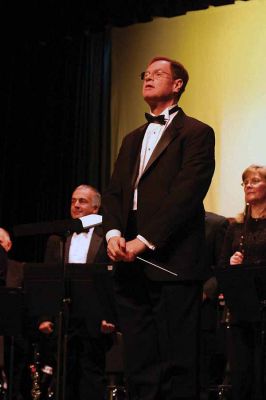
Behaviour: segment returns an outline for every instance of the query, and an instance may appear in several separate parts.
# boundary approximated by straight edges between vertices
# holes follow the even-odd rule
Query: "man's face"
[[[71,202],[71,217],[74,219],[82,217],[88,215],[93,214],[97,214],[98,210],[98,206],[93,206],[93,191],[87,188],[78,188],[73,192]]]
[[[9,237],[5,231],[4,230],[0,228],[0,244],[5,250],[7,252],[11,249],[12,245],[12,243]]]
[[[142,93],[144,98],[146,102],[150,105],[158,103],[166,103],[173,100],[175,94],[179,92],[179,91],[182,86],[182,79],[173,79],[172,74],[170,62],[163,60],[159,60],[149,65],[146,70],[144,76],[143,86]]]

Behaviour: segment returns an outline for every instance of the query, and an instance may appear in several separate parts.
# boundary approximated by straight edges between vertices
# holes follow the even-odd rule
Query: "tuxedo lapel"
[[[148,124],[146,124],[140,128],[138,133],[136,136],[135,141],[132,147],[135,151],[133,158],[134,162],[133,160],[134,165],[133,167],[131,183],[132,187],[134,187],[136,180],[138,176],[139,171],[140,159],[142,142],[144,137],[145,132],[147,128]]]
[[[99,234],[95,228],[91,239],[91,240],[87,256],[87,263],[93,263],[95,259],[97,253],[102,243],[103,239],[104,238],[100,235]]]
[[[65,249],[64,262],[65,264],[69,262],[68,259],[69,261],[69,253],[70,247],[72,236],[71,234],[69,237],[68,235],[65,243]]]

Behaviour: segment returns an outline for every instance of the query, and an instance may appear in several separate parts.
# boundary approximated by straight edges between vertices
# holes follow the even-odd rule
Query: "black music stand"
[[[70,233],[75,232],[79,233],[101,224],[102,220],[101,216],[97,214],[92,214],[78,219],[62,220],[52,221],[30,224],[26,224],[15,226],[13,229],[14,236],[18,237],[48,234],[58,234],[62,239],[63,243],[61,268],[59,273],[62,273],[61,278],[62,287],[60,286],[60,291],[62,295],[61,299],[61,308],[58,314],[58,360],[60,359],[58,363],[57,376],[61,376],[61,372],[60,367],[61,363],[61,349],[62,345],[61,340],[64,331],[64,346],[63,357],[66,357],[66,348],[69,314],[69,308],[70,298],[67,296],[68,292],[66,274],[64,257],[65,251],[65,246],[66,238]],[[47,302],[51,294],[49,292],[45,302],[42,301],[44,296],[39,292],[37,298],[35,295],[36,303],[36,308],[40,305],[45,308],[46,304],[52,307],[53,302]],[[64,400],[65,396],[65,381],[66,375],[64,370],[63,372],[63,380],[62,389],[63,393],[62,398]],[[59,382],[56,389],[56,398],[59,400],[60,394]],[[31,301],[30,303],[32,307],[35,303]],[[65,366],[65,361],[63,361],[63,366]],[[57,300],[55,305],[58,305]],[[44,288],[41,289],[45,292]]]
[[[64,293],[63,268],[61,264],[26,263],[24,265],[24,275],[23,282],[25,301],[26,312],[29,317],[37,317],[41,315],[57,315],[61,309],[61,303]]]
[[[66,278],[68,282],[71,301],[70,309],[71,317],[80,318],[90,318],[91,322],[98,320],[99,314],[104,315],[105,319],[116,324],[117,319],[114,300],[114,294],[112,282],[112,275],[113,267],[105,263],[97,263],[93,264],[66,264]]]
[[[263,395],[265,391],[264,386],[265,356],[265,340],[266,318],[266,266],[246,265],[231,265],[222,269],[216,269],[215,272],[218,282],[233,320],[240,322],[256,324],[260,324],[261,363],[261,390]]]
[[[66,372],[67,355],[68,323],[68,318],[86,318],[93,327],[99,319],[99,315],[104,315],[106,320],[115,323],[116,317],[113,290],[111,278],[111,271],[108,270],[107,264],[66,264],[63,266],[60,264],[54,264],[26,263],[24,267],[24,279],[25,301],[26,307],[30,316],[35,317],[42,315],[47,315],[54,316],[60,314],[62,310],[62,297],[67,303],[67,313],[63,316],[67,319],[62,327],[58,329],[57,372],[57,388],[56,393],[57,399],[64,399],[65,394]],[[60,340],[63,336],[63,348]],[[60,381],[62,384],[60,388]]]
[[[22,334],[23,328],[23,317],[24,313],[23,306],[23,293],[21,288],[0,287],[0,335],[7,336],[11,337],[9,361],[9,370],[8,393],[8,399],[11,400],[13,393],[13,380],[14,358],[14,337],[17,335]]]
[[[232,314],[238,321],[249,322],[261,322],[261,311],[262,303],[266,298],[266,266],[235,265],[231,265],[226,268],[220,269],[215,269],[215,273],[222,292],[223,293],[227,304]]]

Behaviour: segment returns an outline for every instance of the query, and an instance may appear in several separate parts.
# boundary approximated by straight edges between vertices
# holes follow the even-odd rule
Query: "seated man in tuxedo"
[[[112,335],[109,335],[114,331],[115,327],[113,323],[107,322],[104,315],[99,313],[98,321],[91,320],[89,314],[87,319],[70,317],[69,328],[67,375],[67,398],[71,399],[88,400],[86,399],[100,400],[104,400],[105,386],[104,376],[105,372],[105,356],[112,343]],[[61,263],[63,256],[66,263],[102,263],[109,262],[107,255],[103,238],[101,226],[97,226],[86,232],[74,233],[68,237],[63,246],[63,239],[58,236],[53,235],[48,239],[45,257],[45,263]],[[100,208],[101,198],[100,194],[94,187],[87,185],[80,185],[74,191],[72,195],[70,212],[73,219],[79,218],[91,214],[97,214]],[[51,337],[55,336],[54,331],[54,324],[53,320],[43,317],[39,325],[39,330]]]
[[[0,286],[17,287],[22,287],[23,279],[23,267],[24,263],[10,258],[10,254],[13,244],[10,235],[6,229],[0,228]]]
[[[7,254],[10,249],[12,245],[8,232],[6,231],[2,228],[0,228],[0,286],[5,286],[5,284],[7,268],[8,259]],[[4,365],[4,347],[3,336],[0,336],[0,370],[3,371]]]
[[[5,285],[6,276],[8,259],[7,254],[11,248],[12,247],[12,243],[10,237],[8,233],[5,229],[1,228],[0,229],[0,285],[3,286]]]
[[[13,366],[12,378],[13,382],[12,389],[12,400],[23,400],[29,398],[30,394],[30,381],[28,373],[28,368],[30,353],[30,342],[31,328],[24,319],[24,332],[15,336],[13,344]],[[9,255],[13,245],[10,235],[5,229],[0,228],[0,285],[15,288],[22,286],[23,276],[23,262],[21,262],[11,259]],[[7,383],[9,386],[10,378],[9,374],[11,369],[10,360],[10,356],[11,336],[1,337],[0,338],[0,379],[2,385],[0,395],[5,396],[5,392],[3,384],[5,379],[5,374],[7,377]]]

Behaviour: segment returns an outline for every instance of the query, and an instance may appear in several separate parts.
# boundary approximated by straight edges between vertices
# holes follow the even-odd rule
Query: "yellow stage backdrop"
[[[148,61],[154,56],[163,55],[176,59],[183,63],[189,71],[190,78],[186,91],[181,98],[180,105],[186,113],[207,123],[214,128],[216,135],[216,171],[205,202],[205,209],[230,217],[242,210],[244,205],[241,183],[241,174],[244,168],[253,163],[266,164],[266,0],[251,0],[247,2],[239,1],[232,5],[213,7],[206,10],[190,12],[183,16],[171,18],[158,18],[148,23],[138,24],[123,28],[113,28],[112,36],[112,156],[115,160],[123,136],[136,127],[144,123],[144,113],[148,108],[141,96],[141,87],[140,72],[144,70]]]

